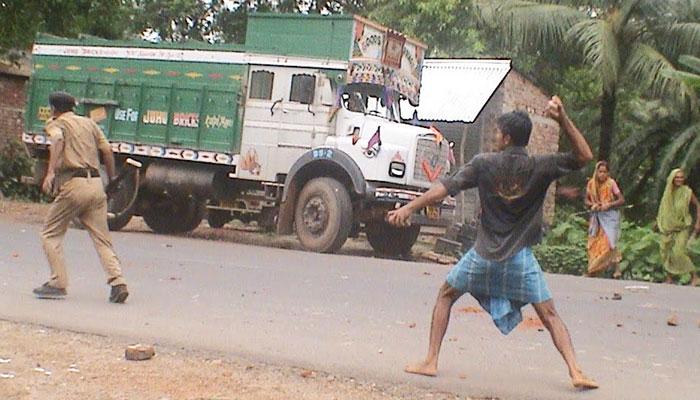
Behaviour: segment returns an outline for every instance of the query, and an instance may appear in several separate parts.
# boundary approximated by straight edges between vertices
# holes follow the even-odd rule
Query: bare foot
[[[437,366],[425,361],[415,364],[407,365],[404,370],[405,372],[409,373],[422,375],[429,376],[433,377],[437,375]]]
[[[586,377],[583,373],[579,372],[572,377],[572,384],[575,388],[588,390],[591,389],[596,389],[600,386],[593,379]]]
[[[615,271],[612,276],[614,280],[615,279],[620,279],[622,275],[623,274],[619,271]]]

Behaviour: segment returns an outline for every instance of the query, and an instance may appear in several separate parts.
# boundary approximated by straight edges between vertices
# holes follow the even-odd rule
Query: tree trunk
[[[599,142],[598,160],[604,160],[609,161],[614,132],[616,101],[616,88],[614,87],[610,90],[604,90],[603,92],[601,104],[601,126]]]

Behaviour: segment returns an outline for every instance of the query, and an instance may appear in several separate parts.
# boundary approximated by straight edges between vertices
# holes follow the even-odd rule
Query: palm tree
[[[609,159],[615,128],[615,113],[618,90],[625,82],[634,82],[635,86],[653,95],[672,100],[676,106],[688,111],[695,106],[695,93],[685,82],[672,73],[676,71],[674,64],[680,54],[696,54],[700,48],[700,25],[698,17],[700,13],[700,0],[653,0],[565,1],[483,0],[479,2],[483,22],[498,34],[506,47],[547,51],[575,47],[581,49],[584,60],[600,78],[602,84],[600,102],[600,135],[598,159]]]

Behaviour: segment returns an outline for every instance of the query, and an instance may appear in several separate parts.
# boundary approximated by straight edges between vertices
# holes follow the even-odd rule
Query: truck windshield
[[[350,111],[373,115],[388,119],[396,122],[400,121],[399,94],[388,90],[382,86],[373,84],[348,84],[343,89],[341,96],[341,100],[343,107]]]

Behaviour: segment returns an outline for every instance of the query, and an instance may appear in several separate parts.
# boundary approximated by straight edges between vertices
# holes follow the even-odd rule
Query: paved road
[[[439,378],[418,377],[401,373],[404,364],[421,358],[426,346],[432,302],[447,270],[444,266],[345,256],[326,255],[140,233],[120,233],[113,235],[133,294],[125,306],[109,304],[97,258],[84,231],[70,230],[66,242],[71,281],[67,301],[43,301],[32,298],[31,289],[46,280],[47,270],[38,238],[38,227],[0,221],[0,318],[74,330],[219,351],[263,361],[294,365],[391,384],[408,383],[454,393],[514,399],[700,399],[700,289],[651,284],[648,292],[633,293],[623,287],[635,283],[561,276],[547,276],[559,309],[569,326],[582,366],[603,385],[599,391],[578,393],[570,388],[564,365],[545,332],[523,327],[504,338],[483,313],[455,312],[443,349]],[[678,314],[680,326],[666,326],[669,314]],[[457,308],[477,305],[471,298],[459,302]],[[615,292],[622,292],[622,301],[607,300]],[[529,306],[526,315],[535,315]]]

